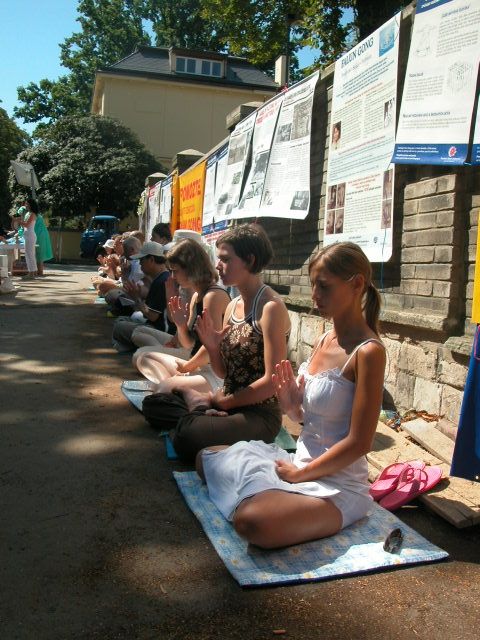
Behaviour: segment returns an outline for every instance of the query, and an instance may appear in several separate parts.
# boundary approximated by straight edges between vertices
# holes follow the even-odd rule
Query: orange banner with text
[[[179,228],[193,230],[201,233],[202,229],[202,220],[206,163],[205,161],[179,176],[179,200],[180,204],[179,211]]]

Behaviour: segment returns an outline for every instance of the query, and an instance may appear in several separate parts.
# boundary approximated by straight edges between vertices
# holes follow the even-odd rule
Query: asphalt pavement
[[[297,586],[242,589],[230,576],[176,488],[171,471],[187,467],[166,460],[163,442],[121,395],[120,381],[135,378],[129,356],[118,355],[110,346],[112,320],[106,317],[105,307],[93,304],[94,294],[87,290],[93,267],[48,266],[46,279],[20,282],[16,295],[0,295],[0,640],[115,639],[197,640],[224,639],[258,640],[279,637],[294,639],[404,639],[421,638],[477,640],[480,620],[480,527],[458,530],[415,503],[400,510],[400,518],[451,555],[449,561]]]

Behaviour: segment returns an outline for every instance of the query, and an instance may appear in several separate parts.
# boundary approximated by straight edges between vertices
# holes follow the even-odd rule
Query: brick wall
[[[474,328],[468,319],[471,313],[478,216],[480,205],[480,168],[398,165],[395,170],[394,236],[392,259],[383,265],[374,265],[375,282],[383,294],[382,335],[388,351],[385,403],[402,411],[413,408],[444,416],[448,423],[457,424]],[[316,91],[312,127],[312,159],[311,163],[312,203],[309,215],[304,221],[261,219],[274,244],[276,258],[264,278],[284,295],[293,321],[289,346],[291,358],[298,363],[308,355],[315,340],[329,326],[323,320],[307,313],[311,308],[307,266],[311,255],[322,245],[325,207],[325,189],[330,109],[334,66],[323,71]],[[402,14],[399,90],[403,84],[413,12],[410,6]]]

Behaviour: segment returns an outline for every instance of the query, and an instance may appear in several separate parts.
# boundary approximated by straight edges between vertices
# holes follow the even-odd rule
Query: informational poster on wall
[[[471,163],[476,165],[480,164],[480,100],[477,106],[476,120],[474,128],[473,142],[472,149],[471,159]]]
[[[390,165],[395,139],[395,115],[398,57],[398,45],[400,13],[391,19],[336,62],[333,90],[327,173],[327,183],[324,240],[326,245],[339,241],[351,241],[360,245],[372,262],[387,261],[392,254],[392,224],[394,168]]]
[[[179,176],[179,228],[193,230],[201,233],[204,192],[206,162],[202,162],[192,169],[188,170]]]
[[[164,180],[162,181],[160,190],[159,199],[159,222],[166,223],[171,223],[172,205],[172,190],[173,176],[169,176]]]
[[[221,183],[221,191],[217,200],[217,210],[215,216],[216,221],[230,218],[234,208],[237,204],[239,200],[243,182],[246,162],[250,151],[252,134],[255,121],[256,113],[254,112],[239,123],[231,134],[229,141],[226,165],[223,177],[220,175]]]
[[[310,201],[310,150],[312,113],[314,94],[320,72],[316,72],[284,93],[283,100],[278,117],[272,143],[258,216],[303,219],[308,215]]]
[[[252,140],[252,161],[241,199],[232,213],[232,217],[242,218],[258,216],[269,161],[270,153],[279,113],[285,94],[281,94],[270,101],[256,111],[256,117]]]
[[[150,187],[148,191],[148,212],[146,230],[146,237],[150,239],[152,229],[159,220],[159,201],[158,199],[160,187],[160,181],[153,186]]]
[[[202,228],[207,227],[213,224],[216,207],[215,192],[215,187],[217,168],[218,154],[214,153],[207,159],[206,166],[203,211]]]
[[[457,165],[466,162],[480,55],[480,2],[476,0],[418,0],[404,87],[393,162],[408,164],[441,164]]]

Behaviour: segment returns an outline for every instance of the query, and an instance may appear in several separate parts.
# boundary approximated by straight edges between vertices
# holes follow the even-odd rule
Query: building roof
[[[99,71],[103,73],[124,75],[156,79],[167,79],[171,81],[232,86],[240,88],[261,89],[274,92],[279,88],[274,80],[248,62],[246,59],[222,54],[182,49],[170,49],[166,47],[159,47],[139,46],[133,53],[116,63]],[[185,73],[177,73],[171,69],[170,58],[171,51],[179,55],[207,59],[226,59],[226,77],[216,77]]]

